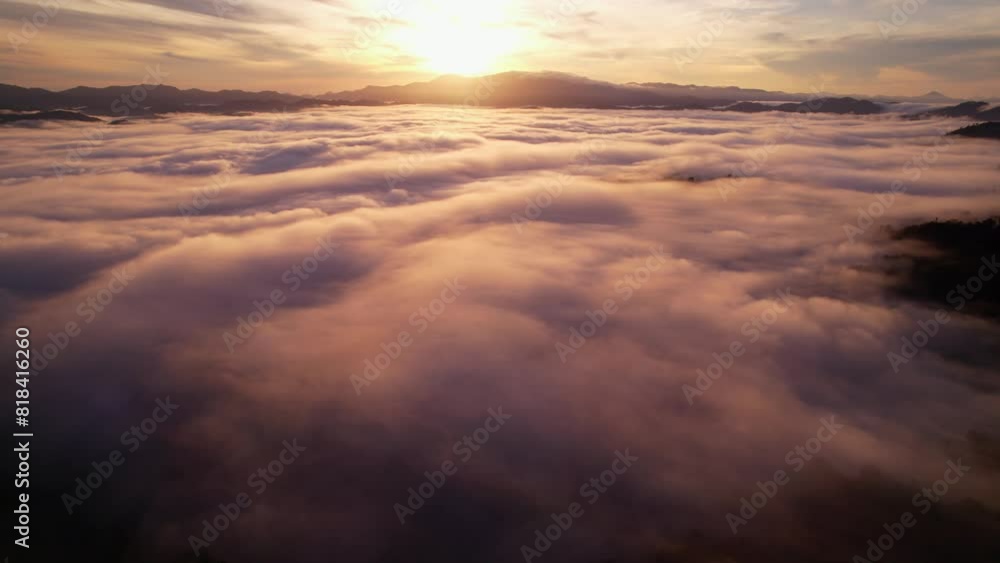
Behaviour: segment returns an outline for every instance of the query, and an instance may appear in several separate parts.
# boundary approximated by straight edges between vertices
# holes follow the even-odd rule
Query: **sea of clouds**
[[[555,514],[580,501],[586,512],[534,561],[631,561],[657,553],[667,561],[848,561],[864,553],[920,492],[960,458],[971,470],[893,550],[910,561],[978,560],[997,552],[1000,471],[997,324],[956,312],[911,360],[895,369],[889,360],[937,309],[891,294],[881,258],[901,250],[885,229],[940,218],[977,218],[1000,213],[997,142],[942,137],[962,124],[954,120],[683,111],[501,110],[398,106],[235,116],[180,115],[115,125],[51,124],[0,128],[0,323],[11,341],[16,326],[30,326],[37,371],[31,378],[39,542],[76,554],[101,553],[108,562],[193,559],[192,538],[248,485],[248,478],[294,439],[306,449],[204,552],[233,563],[277,561],[521,561]],[[69,515],[65,497],[114,449],[129,451],[120,436],[145,419],[165,396],[180,406]],[[459,470],[401,524],[398,505],[448,459]],[[579,490],[625,450],[639,459],[591,506]],[[452,448],[499,408],[511,416],[467,461]],[[731,515],[781,469],[791,480],[733,532]],[[832,415],[844,427],[798,470],[788,453],[807,445]]]

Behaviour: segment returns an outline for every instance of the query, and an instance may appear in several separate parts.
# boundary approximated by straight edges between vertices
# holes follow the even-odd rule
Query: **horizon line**
[[[787,94],[793,96],[810,95],[805,92],[797,92],[756,87],[748,87],[731,84],[717,85],[640,80],[634,80],[627,82],[617,82],[561,71],[547,70],[537,71],[507,70],[493,73],[472,75],[452,73],[441,74],[418,80],[407,82],[380,84],[368,84],[358,88],[305,93],[279,90],[273,87],[266,87],[262,89],[246,89],[235,87],[225,87],[214,89],[197,86],[180,86],[170,83],[143,83],[94,85],[78,84],[65,88],[53,88],[21,84],[14,82],[0,82],[0,85],[13,86],[26,89],[38,89],[56,93],[64,92],[78,88],[91,88],[96,89],[135,86],[153,84],[160,86],[167,86],[181,90],[199,90],[207,92],[220,92],[228,90],[236,90],[252,93],[269,92],[306,98],[316,98],[336,93],[355,92],[369,88],[380,88],[403,87],[418,84],[424,84],[451,77],[471,80],[508,74],[543,75],[547,74],[578,78],[592,82],[628,88],[642,88],[646,85],[667,85],[681,87],[751,90],[777,94]],[[928,91],[917,94],[896,95],[863,93],[843,93],[828,91],[819,91],[813,92],[831,96],[881,98],[919,98],[936,95],[952,100],[977,101],[987,101],[1000,100],[1000,96],[992,95],[985,97],[954,97],[944,93],[939,88],[931,87]]]

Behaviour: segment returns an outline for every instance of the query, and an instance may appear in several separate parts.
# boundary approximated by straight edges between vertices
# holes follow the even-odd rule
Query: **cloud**
[[[210,547],[213,557],[234,561],[326,561],[332,551],[351,561],[392,561],[415,554],[438,561],[509,561],[580,494],[580,486],[607,469],[615,451],[628,449],[641,460],[596,502],[547,555],[561,560],[678,558],[689,561],[850,560],[959,456],[974,468],[896,548],[912,561],[932,561],[943,548],[977,563],[996,548],[996,494],[996,366],[979,360],[1000,335],[998,325],[960,313],[898,374],[885,359],[935,311],[894,295],[878,256],[899,250],[879,229],[929,219],[997,214],[994,146],[985,140],[941,141],[956,120],[812,115],[790,130],[782,113],[747,115],[705,111],[474,110],[457,114],[431,106],[322,109],[274,117],[181,115],[112,130],[61,181],[47,172],[87,131],[76,124],[0,129],[4,150],[0,306],[5,333],[29,325],[36,353],[74,322],[80,329],[31,382],[47,390],[31,408],[47,461],[32,476],[32,498],[62,542],[47,549],[104,554],[111,560],[173,561],[191,555],[188,540],[248,486],[246,479],[295,437],[308,448]],[[513,417],[402,527],[392,506],[454,454],[453,444],[480,426],[488,408],[501,407]],[[70,517],[59,499],[85,477],[165,395],[182,406]],[[725,516],[782,468],[793,479],[734,539]],[[789,469],[787,453],[808,440],[831,414],[846,426],[800,474]],[[747,350],[691,405],[682,390],[739,341]],[[844,231],[899,179],[907,190],[852,243]],[[406,331],[413,340],[358,396],[351,381]],[[573,342],[573,330],[604,314],[602,325],[563,361],[556,343]],[[110,280],[123,267],[135,277],[105,304]],[[263,317],[232,351],[224,335],[237,334],[255,313]],[[467,289],[444,305],[445,288],[456,282]],[[934,154],[926,169],[912,160]],[[787,308],[777,291],[792,293]]]
[[[799,76],[820,72],[834,73],[848,79],[875,79],[883,69],[902,67],[920,71],[940,80],[960,81],[976,75],[979,70],[995,62],[995,52],[1000,46],[1000,37],[993,35],[924,37],[905,36],[888,41],[880,37],[844,37],[795,51],[762,56],[765,65],[779,71]]]

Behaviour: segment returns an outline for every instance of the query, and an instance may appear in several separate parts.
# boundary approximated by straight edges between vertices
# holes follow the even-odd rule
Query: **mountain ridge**
[[[512,71],[476,77],[443,75],[430,80],[402,85],[374,86],[310,96],[303,96],[271,90],[264,91],[181,89],[170,85],[142,84],[130,86],[78,86],[59,91],[0,84],[0,110],[25,112],[63,110],[78,111],[86,114],[119,117],[178,112],[223,113],[292,111],[316,107],[350,105],[431,104],[496,107],[500,108],[531,107],[610,109],[715,109],[727,111],[805,111],[827,113],[873,114],[885,111],[880,105],[902,102],[944,103],[953,100],[934,90],[918,98],[846,96],[826,93],[803,94],[728,86],[720,87],[651,82],[618,84],[560,72],[528,72]],[[919,117],[930,117],[935,115],[973,117],[966,109],[970,102],[956,110],[918,108],[925,112]]]

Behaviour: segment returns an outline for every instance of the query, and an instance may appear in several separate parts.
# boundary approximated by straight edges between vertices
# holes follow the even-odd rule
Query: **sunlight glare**
[[[420,10],[410,18],[411,25],[400,31],[399,45],[406,51],[422,60],[422,65],[429,70],[443,74],[482,74],[499,71],[502,60],[514,51],[520,41],[518,32],[509,25],[510,0],[482,3],[459,0],[435,0],[428,3],[428,9]]]

